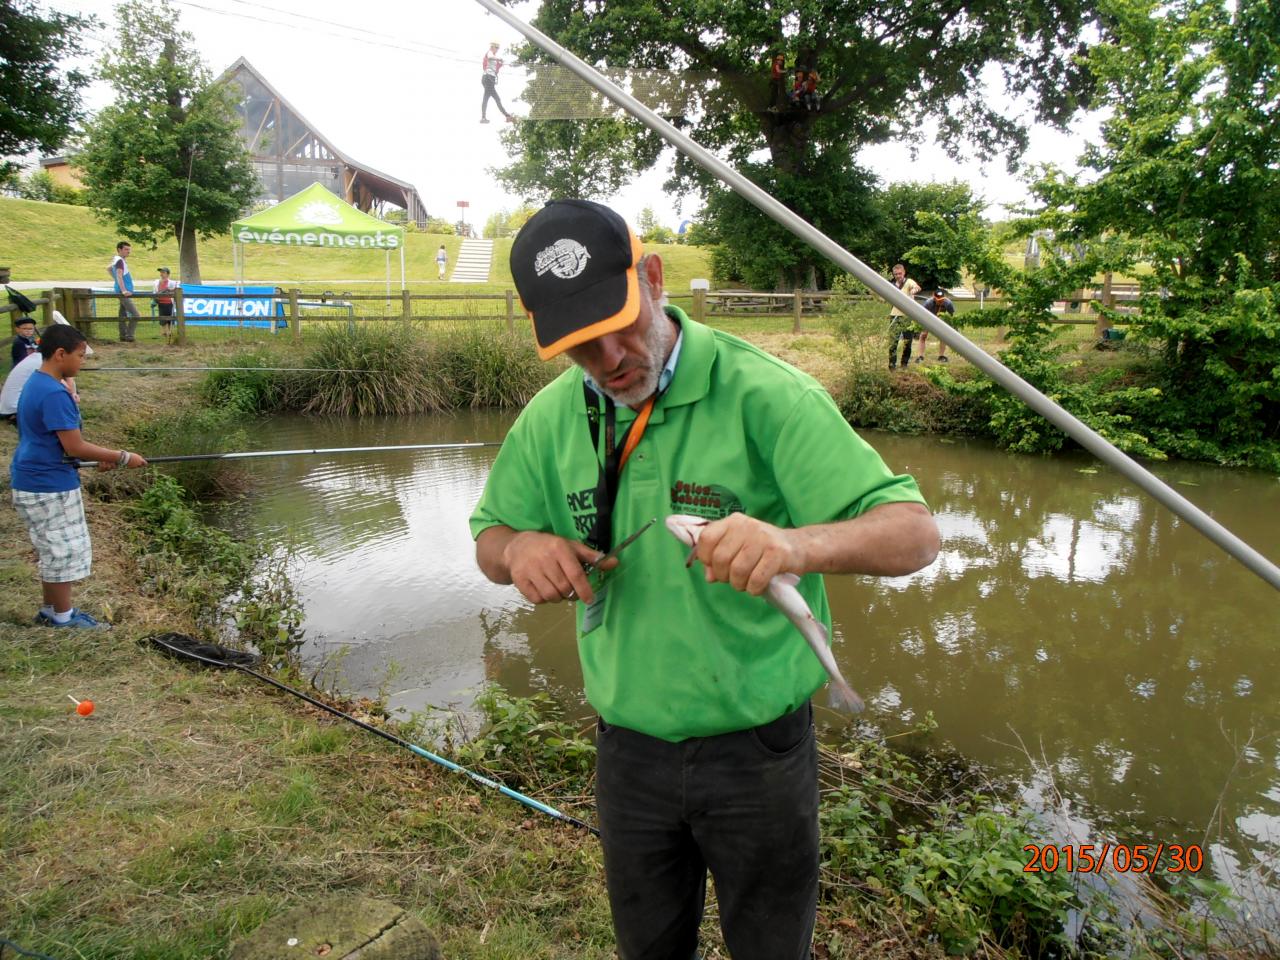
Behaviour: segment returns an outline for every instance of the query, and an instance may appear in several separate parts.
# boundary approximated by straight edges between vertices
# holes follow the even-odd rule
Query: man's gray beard
[[[663,367],[677,336],[675,325],[656,300],[651,299],[651,323],[646,333],[644,343],[649,356],[643,375],[636,384],[624,391],[614,392],[601,385],[601,390],[617,404],[633,407],[643,404],[657,389]]]

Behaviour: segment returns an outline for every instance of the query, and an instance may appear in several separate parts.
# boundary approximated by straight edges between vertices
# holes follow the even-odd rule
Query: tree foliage
[[[1091,0],[904,0],[893,5],[862,0],[790,0],[782,4],[742,0],[611,0],[608,4],[566,0],[543,0],[534,24],[588,62],[603,66],[668,73],[671,80],[648,91],[647,103],[740,169],[763,156],[779,178],[818,178],[851,163],[860,147],[893,139],[929,141],[932,148],[954,153],[968,142],[983,156],[1005,155],[1011,164],[1025,145],[1025,130],[986,97],[981,74],[990,63],[1002,66],[1010,91],[1034,96],[1041,120],[1064,121],[1078,105],[1084,79],[1074,56],[1080,31],[1091,16]],[[789,71],[798,66],[820,73],[821,108],[809,110],[787,108],[771,87],[769,67],[773,53],[783,54]],[[669,186],[683,192],[697,189],[710,198],[719,189],[710,176],[678,155]],[[723,231],[732,257],[751,254],[742,245],[763,229],[764,215],[755,213],[755,226],[748,233]],[[556,165],[534,148],[535,175],[549,179]],[[817,207],[796,206],[795,211],[812,222],[821,216]],[[625,150],[596,156],[601,167],[613,165]],[[819,266],[811,253],[796,274],[807,275]],[[539,123],[524,123],[515,138],[531,137]],[[634,169],[652,166],[660,151],[642,147],[652,158]]]
[[[84,191],[65,185],[57,183],[46,170],[37,170],[26,176],[14,179],[13,190],[23,199],[74,205],[84,205]]]
[[[200,282],[196,238],[223,234],[252,201],[257,181],[239,133],[240,121],[234,109],[234,90],[216,84],[198,56],[194,36],[179,29],[177,14],[167,0],[152,4],[139,0],[129,0],[115,8],[119,32],[116,47],[105,56],[100,72],[116,93],[116,101],[98,114],[89,128],[85,149],[78,157],[92,206],[132,241],[154,246],[164,234],[174,234],[180,243],[182,280]]]
[[[503,132],[500,140],[513,160],[508,166],[491,168],[491,172],[506,189],[518,195],[527,203],[542,203],[553,198],[574,198],[604,200],[613,195],[635,176],[655,163],[662,146],[660,139],[636,122],[604,118],[581,120],[554,119],[525,121]]]
[[[1149,264],[1150,274],[1142,277],[1140,337],[1159,346],[1161,400],[1135,412],[1151,421],[1154,439],[1175,453],[1280,468],[1280,7],[1270,0],[1106,0],[1106,40],[1091,52],[1088,65],[1098,80],[1097,102],[1111,111],[1099,142],[1090,146],[1082,159],[1086,172],[1074,177],[1051,171],[1036,189],[1045,206],[1040,219],[1067,240],[1109,237],[1128,246],[1130,263]]]
[[[711,187],[701,218],[707,229],[699,232],[699,241],[718,244],[712,256],[713,271],[719,283],[740,282],[754,288],[783,290],[828,287],[839,269],[825,259],[817,260],[809,246],[779,224],[761,214],[745,197],[725,187]],[[741,172],[790,208],[812,210],[811,223],[844,246],[858,246],[877,224],[872,176],[834,155],[816,164],[814,176],[790,175],[766,163],[747,163]]]
[[[937,231],[925,225],[923,215],[930,214],[953,226],[980,213],[982,204],[968,185],[959,182],[941,183],[902,182],[890,185],[875,195],[875,221],[868,236],[858,245],[857,253],[868,265],[886,274],[896,262],[903,262],[909,275],[927,291],[933,288],[953,286],[960,282],[963,264],[962,254],[949,245],[941,246],[931,242]]]
[[[486,221],[483,231],[482,236],[489,239],[501,238],[514,236],[533,214],[537,212],[536,208],[525,205],[512,210],[499,210],[490,215]]]
[[[80,115],[80,94],[89,77],[74,69],[63,72],[58,65],[60,61],[81,53],[81,33],[93,23],[93,19],[56,12],[42,13],[30,0],[6,0],[0,6],[0,174],[16,166],[5,158],[35,149],[50,152],[60,150]]]

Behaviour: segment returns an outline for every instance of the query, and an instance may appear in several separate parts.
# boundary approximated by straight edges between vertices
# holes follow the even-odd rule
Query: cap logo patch
[[[585,269],[590,255],[587,249],[576,240],[565,238],[557,241],[537,254],[534,263],[535,273],[540,277],[549,271],[555,276],[561,279],[571,279],[580,275]]]

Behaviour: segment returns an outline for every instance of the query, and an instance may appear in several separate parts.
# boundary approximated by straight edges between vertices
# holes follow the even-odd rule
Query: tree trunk
[[[181,225],[175,225],[174,231],[180,247],[179,277],[183,284],[202,284],[198,255],[196,231],[189,223],[184,229]]]

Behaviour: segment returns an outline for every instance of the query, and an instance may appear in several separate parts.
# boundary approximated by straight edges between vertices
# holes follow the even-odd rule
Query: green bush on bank
[[[269,660],[278,660],[296,647],[301,637],[302,608],[287,574],[287,558],[265,554],[261,549],[204,523],[197,514],[187,492],[173,476],[158,474],[148,489],[126,506],[137,539],[136,550],[143,591],[171,596],[183,604],[194,622],[209,634],[219,636],[233,626],[239,643],[252,645]]]
[[[562,365],[542,363],[526,337],[487,327],[424,333],[416,329],[389,325],[366,325],[350,332],[333,329],[324,332],[316,346],[302,358],[299,367],[320,368],[326,372],[234,370],[210,373],[202,389],[207,402],[249,413],[292,410],[307,413],[350,415],[407,414],[472,407],[520,407],[561,370]],[[278,360],[258,351],[235,355],[225,366],[249,367],[278,365]]]

